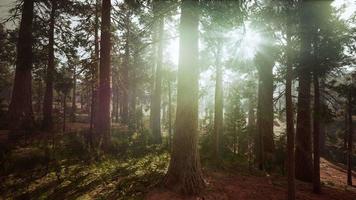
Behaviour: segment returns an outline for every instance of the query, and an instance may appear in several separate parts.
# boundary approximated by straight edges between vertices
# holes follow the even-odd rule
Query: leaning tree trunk
[[[320,147],[319,143],[320,131],[320,121],[321,117],[320,112],[320,94],[319,81],[318,74],[314,72],[313,76],[314,94],[314,103],[313,124],[313,154],[314,167],[313,174],[313,192],[316,193],[320,193]]]
[[[111,37],[110,22],[111,0],[102,0],[102,20],[101,24],[100,59],[99,78],[98,99],[98,106],[101,110],[96,114],[97,116],[96,120],[98,121],[96,129],[96,133],[101,133],[102,135],[103,147],[102,145],[103,150],[107,150],[110,143],[110,138],[111,120],[110,111],[111,89],[111,58],[110,54],[111,48]]]
[[[9,128],[12,130],[24,129],[29,129],[33,128],[34,122],[32,106],[32,91],[31,93],[32,76],[31,72],[32,66],[32,32],[33,14],[34,0],[27,0],[23,2],[22,15],[19,32],[19,36],[17,44],[17,55],[15,75],[13,91],[8,113],[9,119]]]
[[[178,75],[176,125],[176,130],[173,139],[173,148],[169,167],[165,179],[166,186],[182,193],[187,194],[198,194],[204,186],[204,182],[201,169],[198,148],[198,81],[199,76],[198,59],[198,32],[199,19],[198,0],[183,0],[182,2],[180,24],[180,47],[179,58]]]
[[[156,55],[156,68],[155,77],[154,92],[152,106],[152,126],[153,142],[157,144],[161,144],[162,142],[161,129],[161,104],[162,76],[162,67],[163,45],[163,41],[164,24],[164,20],[163,16],[156,16],[157,17],[158,17],[156,26],[157,36],[157,47],[155,57]],[[155,14],[157,15],[157,11],[155,11],[159,9],[158,1],[154,1],[154,6],[156,7],[154,10]]]
[[[348,98],[348,130],[348,143],[347,164],[347,184],[351,186],[352,186],[352,163],[353,145],[353,129],[352,110],[352,88],[350,85],[350,88]]]
[[[301,38],[301,45],[299,73],[299,89],[298,93],[297,114],[296,144],[295,159],[296,178],[300,180],[308,182],[312,182],[313,173],[312,154],[311,129],[311,110],[310,106],[311,100],[310,90],[311,82],[311,73],[310,69],[313,67],[311,61],[311,42],[312,40],[310,32],[311,26],[309,21],[313,16],[311,15],[313,11],[310,4],[303,1],[300,8]]]
[[[214,144],[213,148],[214,152],[214,159],[217,161],[219,158],[219,151],[220,145],[219,147],[220,141],[220,136],[222,136],[223,128],[223,90],[222,73],[223,75],[222,67],[220,61],[220,53],[221,49],[220,44],[218,44],[216,56],[216,61],[215,65],[216,69],[216,74],[215,95],[215,101],[214,122]]]
[[[53,127],[53,118],[52,114],[53,106],[53,82],[55,70],[54,57],[54,37],[55,17],[57,4],[56,0],[51,0],[52,8],[50,16],[49,34],[48,39],[49,37],[48,50],[48,62],[46,78],[46,88],[44,97],[43,108],[43,117],[42,126],[44,130],[51,130]]]
[[[287,134],[287,170],[288,176],[287,174],[288,186],[288,195],[287,193],[288,200],[295,200],[295,154],[294,145],[295,141],[294,130],[294,120],[292,92],[293,71],[291,59],[292,54],[290,44],[291,46],[291,38],[290,27],[291,23],[290,21],[291,17],[287,16],[287,61],[286,84],[285,94],[286,100],[286,116],[287,130],[286,128]]]

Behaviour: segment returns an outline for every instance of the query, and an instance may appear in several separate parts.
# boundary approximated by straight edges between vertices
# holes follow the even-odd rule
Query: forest
[[[356,150],[354,142],[356,119],[356,2],[352,0],[0,0],[0,200],[57,199],[89,200],[93,199],[206,200],[356,200]]]

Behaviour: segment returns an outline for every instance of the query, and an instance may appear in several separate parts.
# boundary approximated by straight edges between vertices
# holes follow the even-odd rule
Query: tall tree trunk
[[[256,134],[256,123],[254,107],[254,100],[252,96],[249,97],[248,112],[248,122],[247,126],[248,136],[248,152],[249,170],[252,166],[252,160],[253,154],[258,155],[256,154],[257,150],[256,145],[257,145]]]
[[[313,172],[312,156],[311,129],[311,110],[310,106],[311,100],[310,90],[311,82],[311,73],[310,69],[312,68],[311,57],[311,36],[310,31],[311,27],[309,23],[310,19],[312,19],[311,13],[313,12],[309,1],[302,1],[300,9],[301,37],[301,45],[299,73],[299,81],[297,111],[297,119],[296,142],[295,160],[296,176],[297,179],[308,182],[312,182]]]
[[[320,155],[323,156],[325,155],[325,151],[326,133],[327,129],[326,118],[325,116],[327,111],[327,104],[325,99],[323,93],[325,90],[325,86],[326,80],[324,79],[322,79],[318,82],[320,82],[320,90],[319,88],[320,94],[320,126],[319,143]]]
[[[102,0],[102,18],[101,25],[100,58],[99,79],[98,98],[98,105],[101,111],[97,113],[97,122],[96,132],[102,134],[103,146],[103,150],[108,150],[110,142],[111,117],[110,114],[111,89],[111,58],[110,54],[111,50],[111,31],[110,29],[111,25],[110,21],[111,1],[109,0]]]
[[[55,69],[54,58],[54,37],[55,17],[57,4],[57,0],[51,0],[52,8],[50,16],[50,26],[48,40],[49,38],[48,49],[48,62],[46,78],[46,88],[44,97],[43,108],[43,117],[42,126],[44,130],[51,130],[53,127],[53,118],[52,114],[53,106],[53,82]]]
[[[262,139],[261,150],[264,152],[260,152],[263,158],[261,161],[262,166],[259,168],[264,168],[268,167],[268,168],[272,166],[274,149],[274,143],[273,122],[274,118],[273,109],[273,71],[274,61],[268,58],[261,54],[259,54],[257,59],[259,76],[258,108],[259,120],[257,121],[258,125],[257,124],[259,134]]]
[[[352,86],[350,86],[350,88],[348,98],[348,130],[349,128],[348,135],[348,146],[347,166],[347,184],[351,186],[352,186],[352,164],[353,146],[353,129],[352,110],[352,90]]]
[[[131,79],[130,78],[131,85],[130,83],[131,88],[130,92],[131,92],[130,110],[129,115],[130,119],[129,128],[133,131],[137,129],[137,119],[136,115],[137,93],[136,74],[136,69],[134,68],[130,71],[132,72],[130,77]],[[132,66],[134,67],[138,66],[136,64],[134,61],[135,64]]]
[[[299,91],[297,109],[297,120],[296,143],[295,162],[296,172],[296,178],[303,181],[312,182],[312,175],[313,177],[312,171],[313,167],[312,160],[311,134],[310,103],[311,98],[310,95],[310,84],[311,80],[309,72],[304,72],[306,73],[301,72],[299,76]]]
[[[314,88],[314,100],[313,131],[313,158],[314,162],[313,181],[313,192],[316,193],[320,193],[320,147],[319,143],[320,131],[320,121],[321,117],[320,112],[320,94],[319,81],[318,74],[314,72],[313,76]]]
[[[166,186],[185,194],[198,194],[205,185],[203,178],[200,163],[198,148],[198,89],[199,68],[198,61],[198,37],[199,13],[198,0],[183,0],[181,8],[180,29],[180,48],[179,52],[177,105],[176,120],[176,130],[173,139],[173,148],[169,167],[165,179]]]
[[[219,151],[220,137],[223,133],[223,85],[222,78],[223,74],[222,67],[220,61],[221,44],[218,44],[216,55],[216,61],[215,65],[216,69],[216,74],[215,95],[215,101],[214,122],[214,148],[213,146],[214,154],[214,159],[217,161],[219,158]]]
[[[262,100],[261,101],[262,91],[263,89],[262,82],[259,77],[258,86],[257,109],[257,113],[256,128],[257,128],[255,140],[256,150],[256,162],[258,169],[263,170],[264,168],[264,160],[263,143],[263,139],[262,126],[261,128],[262,122],[262,116],[261,112],[262,112],[261,108]]]
[[[292,94],[292,83],[293,71],[291,59],[292,54],[290,44],[291,46],[291,39],[290,26],[291,24],[289,15],[287,18],[287,61],[286,84],[285,94],[286,100],[286,111],[287,133],[287,170],[288,176],[287,174],[288,186],[288,195],[287,193],[288,200],[295,200],[295,154],[294,143],[295,137],[294,132],[294,112]]]
[[[163,143],[162,142],[161,129],[161,99],[162,93],[161,95],[162,85],[162,67],[163,45],[163,41],[164,23],[164,19],[161,15],[157,20],[157,25],[156,29],[157,33],[157,45],[156,62],[157,60],[156,67],[155,77],[154,92],[152,106],[152,129],[153,139],[154,143],[159,144]],[[155,7],[158,7],[158,1],[154,1],[155,5]],[[155,10],[159,9],[160,8],[156,8],[153,10]],[[157,15],[156,10],[155,12],[156,16]]]
[[[96,113],[98,113],[98,88],[99,82],[98,84],[99,68],[99,16],[99,12],[100,0],[96,0],[95,5],[95,14],[94,35],[94,59],[92,71],[92,83],[91,90],[92,94],[91,99],[91,106],[90,111],[91,109],[90,124],[91,143],[92,141],[94,138],[94,134],[93,129],[96,123]]]
[[[172,102],[171,97],[172,99],[171,94],[171,82],[172,81],[168,80],[168,130],[169,128],[168,133],[168,138],[169,136],[168,140],[169,148],[170,150],[172,147]]]
[[[32,76],[31,72],[32,68],[32,30],[33,12],[34,0],[26,0],[23,4],[22,12],[22,16],[20,25],[19,36],[17,44],[17,55],[15,75],[13,91],[8,113],[9,119],[9,127],[11,130],[24,129],[24,130],[33,128],[34,122],[32,106],[32,91],[31,93]]]
[[[126,15],[126,24],[127,28],[126,39],[125,47],[124,62],[122,72],[123,79],[122,82],[122,114],[121,118],[123,123],[127,125],[128,125],[129,121],[129,102],[128,98],[129,94],[129,79],[130,51],[129,41],[130,35],[130,10]]]

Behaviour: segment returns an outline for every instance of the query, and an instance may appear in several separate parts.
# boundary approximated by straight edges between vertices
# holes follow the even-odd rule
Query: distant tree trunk
[[[171,82],[169,79],[168,84],[168,130],[169,128],[168,133],[168,137],[169,137],[168,139],[169,149],[173,148],[172,147],[172,108],[171,91]]]
[[[122,82],[122,114],[121,118],[123,123],[127,125],[128,125],[129,121],[129,102],[128,98],[129,94],[129,75],[130,55],[130,48],[129,44],[130,30],[130,24],[129,26],[130,20],[130,10],[126,15],[126,24],[127,28],[126,39],[125,47],[124,62],[122,72],[123,79]]]
[[[156,64],[156,68],[154,90],[153,100],[152,107],[152,129],[153,139],[154,143],[159,144],[163,143],[162,142],[161,129],[161,101],[162,79],[162,66],[163,46],[163,42],[164,22],[164,18],[160,15],[157,22],[156,32],[157,30],[157,36],[158,42],[157,40],[156,59],[157,63]],[[154,1],[156,8],[158,3],[159,2],[155,1]],[[158,9],[157,7],[155,10]]]
[[[216,55],[216,61],[215,65],[216,69],[216,73],[215,94],[215,101],[214,122],[214,148],[213,146],[214,154],[214,159],[217,161],[219,158],[219,151],[220,137],[223,133],[223,85],[222,78],[223,74],[222,67],[220,61],[221,44],[218,44]]]
[[[113,92],[114,96],[113,94],[113,111],[114,115],[113,113],[113,118],[116,120],[114,120],[117,124],[119,121],[119,97],[120,99],[119,94],[119,87],[116,83],[114,89],[115,92]]]
[[[273,161],[274,145],[273,120],[274,120],[273,107],[273,71],[274,61],[268,58],[261,54],[259,54],[257,58],[259,76],[258,109],[258,118],[257,122],[258,132],[262,139],[261,148],[262,152],[262,157],[261,164],[260,168],[271,167],[272,161]],[[268,166],[265,165],[268,164]]]
[[[92,73],[92,84],[91,88],[92,92],[91,101],[91,107],[90,126],[91,142],[93,142],[93,130],[96,120],[96,113],[98,113],[98,104],[97,106],[98,100],[98,85],[99,59],[99,8],[100,4],[99,1],[101,0],[96,0],[95,5],[95,14],[94,35],[94,59]]]
[[[257,129],[255,138],[256,158],[256,162],[258,169],[263,170],[264,168],[264,161],[263,142],[263,138],[261,125],[262,117],[261,112],[261,107],[262,101],[260,100],[262,95],[262,83],[259,79],[258,83],[258,87],[257,108],[257,114],[256,127]]]
[[[256,144],[257,146],[256,133],[256,123],[254,107],[254,101],[252,97],[252,96],[249,97],[248,112],[248,122],[247,126],[249,145],[248,144],[249,151],[248,149],[249,156],[248,154],[249,160],[249,170],[251,166],[252,168],[252,159],[254,152],[257,156],[256,152],[257,152]]]
[[[308,182],[312,182],[313,173],[312,154],[311,129],[311,110],[310,106],[311,100],[310,90],[311,82],[311,74],[310,70],[312,67],[310,62],[311,58],[311,36],[310,31],[311,27],[309,23],[313,16],[311,16],[312,10],[311,6],[306,0],[301,3],[300,18],[301,28],[301,45],[299,73],[298,103],[297,104],[297,118],[296,141],[295,162],[296,174],[296,178],[300,180]]]
[[[198,29],[199,21],[199,13],[198,0],[183,0],[181,8],[180,29],[180,48],[179,52],[177,105],[176,120],[176,130],[173,139],[173,148],[169,167],[165,179],[166,186],[182,193],[187,194],[198,194],[205,185],[202,174],[198,149],[198,89],[199,68],[198,61],[198,45],[199,33]]]
[[[50,18],[49,33],[48,40],[49,38],[48,49],[48,62],[46,78],[46,88],[44,97],[43,108],[43,117],[42,126],[44,130],[51,130],[53,127],[53,119],[52,115],[53,105],[53,82],[55,70],[54,57],[54,37],[55,17],[57,4],[57,0],[51,0],[52,9],[51,11]]]
[[[349,116],[348,109],[348,102],[346,102],[344,110],[344,118],[345,122],[344,127],[344,132],[343,145],[343,149],[345,153],[345,158],[344,156],[345,163],[347,160],[348,143],[348,137],[349,133],[348,135],[349,130],[348,125],[349,125],[348,114]]]
[[[325,151],[326,133],[327,129],[326,118],[325,116],[327,112],[327,105],[325,99],[322,94],[323,94],[323,91],[325,91],[325,84],[326,80],[322,79],[321,78],[320,85],[320,135],[319,137],[320,155],[323,156],[325,155]]]
[[[66,103],[67,95],[65,94],[63,94],[63,118],[62,131],[65,132],[66,130]]]
[[[134,68],[130,71],[132,72],[131,75],[131,88],[130,93],[131,91],[130,110],[129,114],[130,120],[129,127],[131,131],[133,131],[137,129],[137,118],[136,114],[137,94],[136,74],[136,69]],[[137,66],[136,63],[132,66],[135,67]]]
[[[44,93],[43,86],[43,81],[41,80],[39,80],[38,96],[38,98],[37,111],[35,112],[40,113],[42,111],[43,99],[44,96],[42,95],[44,94],[43,91]]]
[[[9,126],[10,130],[24,129],[24,130],[33,128],[34,124],[33,112],[32,107],[32,91],[31,93],[32,76],[31,72],[32,68],[32,34],[33,12],[34,0],[27,0],[23,2],[22,15],[19,32],[19,37],[17,43],[17,55],[15,75],[14,83],[11,101],[9,107],[8,115],[9,117]]]
[[[353,129],[352,110],[352,91],[352,87],[350,86],[349,94],[348,99],[348,126],[349,130],[348,135],[348,145],[347,168],[347,184],[351,186],[352,186],[352,164],[353,146]]]
[[[110,29],[111,25],[110,21],[111,15],[110,16],[111,6],[111,0],[102,0],[102,19],[101,23],[100,60],[99,77],[98,102],[98,106],[100,110],[97,114],[96,120],[98,121],[96,129],[96,132],[102,134],[103,146],[101,147],[105,150],[109,149],[108,148],[110,143],[110,138],[111,120],[110,111],[111,89],[111,58],[110,54],[111,48],[111,31]]]
[[[314,161],[313,182],[313,192],[316,193],[320,193],[320,147],[319,143],[320,131],[320,121],[321,117],[320,112],[320,94],[319,81],[318,74],[314,72],[313,76],[314,88],[314,100],[313,131],[313,153],[314,151],[313,157]]]
[[[70,112],[71,117],[71,121],[74,122],[75,122],[75,118],[76,106],[76,99],[77,83],[76,72],[76,68],[74,65],[73,72],[73,83],[72,94],[72,98],[71,113]]]
[[[287,139],[287,170],[288,176],[287,174],[288,186],[288,200],[295,200],[295,154],[294,143],[295,138],[294,133],[294,120],[292,92],[292,83],[293,71],[291,59],[291,38],[290,27],[291,23],[290,21],[290,17],[287,16],[287,61],[286,84],[285,94],[286,100],[286,107]]]

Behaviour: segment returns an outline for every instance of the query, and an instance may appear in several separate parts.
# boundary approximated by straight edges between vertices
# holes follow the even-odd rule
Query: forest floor
[[[101,154],[92,149],[88,148],[84,129],[88,129],[87,125],[77,123],[69,125],[67,134],[40,134],[35,137],[30,137],[14,146],[5,146],[6,142],[0,142],[0,200],[7,199],[76,199],[80,200],[101,199],[146,199],[150,200],[217,199],[223,200],[227,199],[252,200],[284,200],[286,193],[286,179],[278,175],[267,175],[259,171],[249,171],[245,165],[241,165],[239,159],[224,161],[223,167],[215,168],[210,166],[202,154],[203,169],[207,184],[207,189],[198,197],[185,197],[161,188],[159,183],[162,179],[167,169],[169,161],[169,154],[166,147],[148,145],[147,138],[143,138],[144,134],[134,133],[128,134],[123,127],[114,126],[112,142],[115,150],[110,154]],[[309,200],[325,199],[330,200],[356,200],[356,188],[350,187],[345,187],[346,173],[344,165],[321,159],[322,195],[316,195],[311,192],[311,185],[301,182],[297,183],[298,199]],[[356,183],[356,174],[352,182]],[[1,140],[6,140],[4,136]]]
[[[286,200],[286,189],[287,183],[285,178],[278,176],[269,176],[265,174],[248,173],[239,171],[215,171],[207,170],[205,174],[207,186],[206,190],[199,196],[182,196],[171,191],[161,188],[159,188],[151,192],[146,196],[146,200],[227,200]],[[344,167],[340,164],[336,165],[322,158],[321,161],[321,180],[323,185],[321,194],[316,194],[312,193],[312,186],[313,185],[301,182],[297,182],[297,199],[304,200],[356,200],[356,187],[346,187],[346,173]],[[353,182],[356,183],[356,175],[353,173]]]

